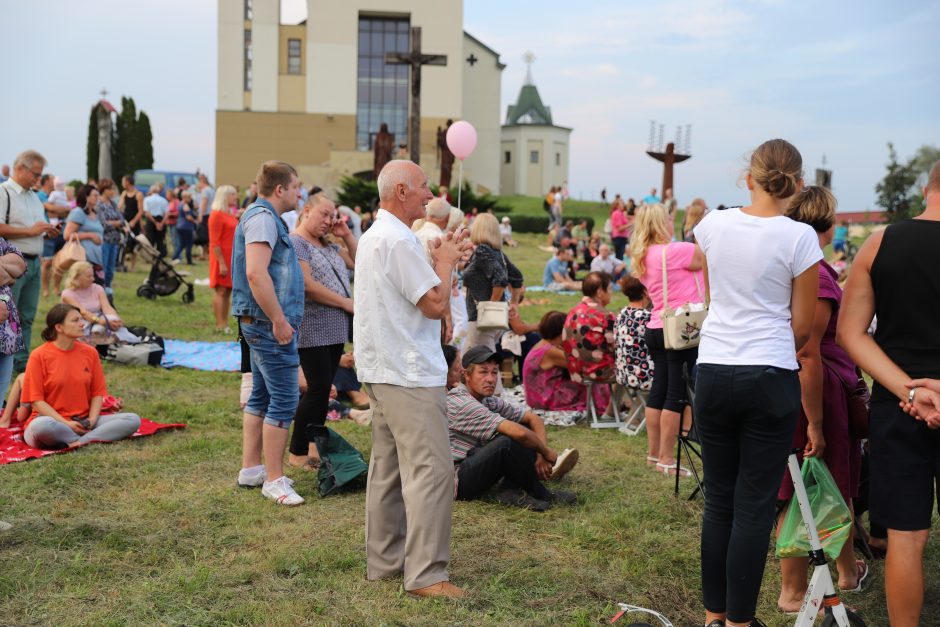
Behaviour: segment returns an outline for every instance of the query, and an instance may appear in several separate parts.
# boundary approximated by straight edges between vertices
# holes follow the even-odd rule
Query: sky
[[[675,137],[676,127],[691,124],[691,159],[675,167],[675,191],[681,205],[700,195],[712,206],[748,202],[740,179],[749,152],[767,138],[784,137],[801,151],[809,180],[824,160],[833,171],[833,189],[844,212],[875,208],[874,187],[884,174],[890,141],[904,159],[923,144],[940,146],[940,0],[849,1],[767,0],[539,0],[464,0],[464,29],[498,52],[506,66],[502,80],[502,115],[516,97],[525,77],[524,53],[530,49],[537,57],[532,69],[536,84],[557,125],[572,127],[569,186],[573,198],[597,199],[601,188],[639,198],[662,180],[661,165],[646,155],[651,120],[664,124],[666,141]],[[0,163],[10,163],[23,148],[36,148],[49,159],[48,171],[69,179],[84,177],[88,113],[104,87],[115,104],[126,94],[152,119],[156,168],[213,172],[217,66],[216,25],[217,0],[85,0],[33,0],[29,3],[0,0],[2,20],[22,28],[6,28],[0,46],[6,77],[0,103]],[[306,16],[304,0],[282,0],[282,21],[293,24]]]

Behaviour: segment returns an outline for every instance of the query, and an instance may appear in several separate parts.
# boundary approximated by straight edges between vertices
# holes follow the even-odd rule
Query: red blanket
[[[5,429],[0,427],[0,465],[27,460],[70,451],[75,449],[68,448],[60,450],[47,450],[32,448],[22,440],[23,429],[20,425]],[[162,429],[185,428],[186,424],[162,424],[142,418],[140,428],[131,437],[138,437],[149,436]]]

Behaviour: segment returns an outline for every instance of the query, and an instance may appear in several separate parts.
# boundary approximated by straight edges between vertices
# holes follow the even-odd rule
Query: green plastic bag
[[[822,547],[829,560],[835,560],[851,532],[852,520],[850,511],[825,463],[816,457],[808,457],[804,459],[801,472],[814,518],[815,523]],[[807,557],[810,548],[808,534],[804,525],[795,493],[780,529],[776,545],[776,554],[777,558]]]

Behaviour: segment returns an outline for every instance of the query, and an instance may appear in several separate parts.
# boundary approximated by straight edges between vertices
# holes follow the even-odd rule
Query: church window
[[[561,155],[560,153],[556,153],[555,156],[555,162],[556,166],[560,166],[561,164]]]
[[[410,18],[379,17],[363,15],[359,19],[356,141],[358,150],[372,150],[374,139],[383,123],[388,124],[388,131],[394,135],[397,144],[407,143],[408,101],[410,91],[409,66],[385,64],[385,54],[393,52],[408,52],[410,48]]]
[[[243,79],[244,87],[244,91],[252,91],[252,31],[249,29],[245,29],[244,34],[244,75]]]
[[[289,74],[298,75],[302,73],[301,62],[301,39],[288,39],[288,54],[287,73]]]
[[[511,151],[505,151],[504,154],[504,164],[511,164]]]
[[[539,152],[535,150],[531,151],[530,152],[530,164],[538,164],[539,162]]]

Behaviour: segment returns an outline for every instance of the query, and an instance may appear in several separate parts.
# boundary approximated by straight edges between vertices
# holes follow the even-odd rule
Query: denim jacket
[[[256,301],[251,291],[246,274],[246,246],[243,226],[250,217],[261,212],[268,212],[276,218],[278,238],[273,250],[268,270],[272,280],[276,296],[286,318],[293,327],[298,328],[302,320],[304,308],[304,288],[302,271],[296,254],[290,240],[287,226],[277,214],[271,204],[262,199],[257,199],[244,213],[235,232],[233,247],[231,269],[233,287],[232,294],[231,314],[237,317],[245,316],[268,321],[268,318]]]

